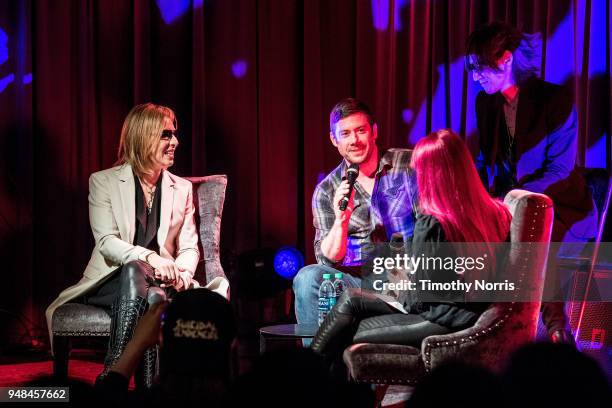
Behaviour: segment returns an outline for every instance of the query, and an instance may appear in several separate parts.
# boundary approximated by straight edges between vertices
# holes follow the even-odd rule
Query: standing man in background
[[[467,40],[466,65],[474,80],[480,83],[484,91],[479,93],[476,99],[476,111],[480,150],[476,165],[485,186],[493,196],[502,197],[511,189],[519,188],[549,196],[554,202],[555,214],[551,242],[586,242],[596,236],[597,212],[583,177],[576,172],[575,167],[577,147],[577,117],[571,94],[562,87],[539,79],[541,59],[538,54],[534,35],[525,34],[503,23],[495,22],[473,31]],[[574,343],[569,327],[562,302],[542,302],[542,317],[552,341]],[[556,278],[550,276],[547,283],[548,288],[557,286]]]

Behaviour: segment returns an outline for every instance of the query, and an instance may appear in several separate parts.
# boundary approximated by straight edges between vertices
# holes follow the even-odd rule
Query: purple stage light
[[[8,36],[0,27],[0,64],[2,64],[7,61],[9,56],[8,51]]]
[[[393,0],[371,0],[372,15],[374,28],[380,31],[386,31],[389,25],[390,9],[390,2]],[[408,0],[395,0],[393,3],[394,7],[393,12],[394,30],[399,32],[402,28],[400,13],[401,9],[407,5]]]
[[[388,24],[389,11],[389,7],[388,0],[372,0],[372,13],[373,23],[375,28],[380,31],[386,31]]]
[[[243,60],[237,60],[237,61],[233,63],[231,68],[233,76],[237,78],[242,78],[246,74],[247,68],[247,62]]]
[[[14,74],[10,74],[0,79],[0,93],[1,93],[5,90],[8,85],[14,81]]]
[[[414,116],[414,114],[413,110],[407,108],[407,109],[402,110],[402,118],[404,122],[404,123],[409,124],[412,120]]]
[[[317,185],[325,178],[326,174],[325,172],[319,172],[317,176],[317,181],[316,183]]]
[[[189,10],[190,4],[190,0],[155,0],[161,13],[162,18],[166,24],[170,24],[183,15]]]
[[[274,258],[274,269],[277,274],[287,279],[292,279],[304,265],[304,258],[300,251],[294,248],[286,246],[288,247],[283,247],[278,250]]]

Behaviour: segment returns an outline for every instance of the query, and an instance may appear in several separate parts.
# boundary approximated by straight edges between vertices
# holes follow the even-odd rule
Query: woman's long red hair
[[[491,198],[483,186],[469,152],[463,140],[450,130],[442,129],[423,138],[416,144],[411,161],[411,166],[416,172],[419,195],[419,206],[422,213],[434,216],[440,223],[448,242],[504,242],[508,233],[511,215],[501,201]]]

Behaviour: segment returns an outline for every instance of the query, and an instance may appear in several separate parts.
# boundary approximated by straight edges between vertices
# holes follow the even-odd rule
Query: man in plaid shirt
[[[360,273],[365,254],[361,252],[367,244],[379,242],[388,242],[392,234],[398,232],[406,239],[412,235],[414,222],[414,211],[417,193],[416,181],[409,166],[412,151],[405,149],[391,149],[380,152],[377,146],[377,126],[367,104],[352,98],[347,98],[337,103],[330,114],[330,140],[343,158],[342,162],[316,186],[312,200],[313,222],[316,232],[314,244],[317,263],[302,268],[294,278],[293,287],[296,299],[295,310],[298,323],[303,324],[316,323],[318,319],[318,292],[323,273],[344,272],[345,287],[361,287]],[[349,185],[345,175],[349,164],[359,164],[359,174],[345,212],[339,209],[339,203],[349,191]]]

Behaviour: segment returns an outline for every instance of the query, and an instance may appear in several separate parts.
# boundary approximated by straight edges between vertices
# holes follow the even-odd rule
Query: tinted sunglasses
[[[166,140],[170,140],[173,136],[177,138],[178,140],[178,134],[176,130],[163,130],[161,135],[161,139]]]

